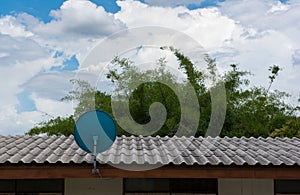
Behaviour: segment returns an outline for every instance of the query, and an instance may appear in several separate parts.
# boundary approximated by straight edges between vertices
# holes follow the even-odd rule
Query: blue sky
[[[186,34],[196,40],[211,55],[216,58],[221,72],[227,69],[226,64],[237,63],[244,69],[253,72],[256,78],[249,78],[257,85],[263,85],[268,82],[267,73],[268,66],[279,63],[284,69],[279,76],[280,82],[274,83],[274,88],[291,93],[293,99],[297,99],[299,95],[300,61],[300,23],[300,2],[296,0],[187,0],[143,0],[139,1],[85,0],[45,0],[41,1],[35,0],[0,0],[0,89],[2,93],[0,100],[0,134],[22,134],[39,122],[46,120],[51,116],[67,116],[73,113],[73,105],[68,102],[60,102],[59,99],[66,95],[73,88],[69,81],[76,76],[85,58],[94,47],[107,37],[119,31],[146,26],[157,26],[166,27]],[[147,60],[155,54],[146,53],[141,45],[137,45],[140,55],[139,60]],[[97,71],[99,67],[86,67],[87,74],[91,74]],[[103,85],[107,85],[107,81],[103,81]]]

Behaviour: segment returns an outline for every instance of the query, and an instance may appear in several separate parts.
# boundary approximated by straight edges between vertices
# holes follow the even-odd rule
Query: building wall
[[[110,179],[111,178],[106,179],[96,178],[98,179],[93,178],[89,179],[85,178],[84,179],[80,178],[70,179],[66,178],[68,179],[65,179],[65,195],[97,195],[101,194],[114,195],[121,195],[123,190],[123,186],[122,182],[123,182],[122,178],[118,178]]]
[[[273,180],[271,179],[218,179],[218,189],[219,195],[273,195],[274,193],[274,187]]]
[[[123,190],[123,178],[105,179],[100,179],[102,178],[97,179],[93,178],[87,179],[75,178],[77,179],[65,179],[65,195],[97,195],[101,194],[116,195],[121,195]],[[273,179],[218,179],[218,195],[274,195]]]

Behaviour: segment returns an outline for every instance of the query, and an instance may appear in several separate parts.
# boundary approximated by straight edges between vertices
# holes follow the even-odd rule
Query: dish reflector
[[[75,124],[74,130],[74,134],[75,140],[79,147],[85,151],[89,153],[100,153],[110,148],[110,147],[114,142],[116,138],[117,130],[116,125],[112,117],[106,112],[97,110],[92,110],[94,111],[89,111],[81,115],[78,119]],[[96,147],[95,146],[95,141],[97,142]],[[93,150],[96,149],[96,151]]]

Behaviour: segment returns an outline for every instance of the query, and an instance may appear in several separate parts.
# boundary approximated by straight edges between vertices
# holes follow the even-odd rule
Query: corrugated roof
[[[201,137],[197,138],[193,137],[149,137],[135,136],[128,137],[123,136],[118,137],[110,149],[102,153],[97,155],[98,162],[104,164],[126,164],[124,165],[136,164],[140,165],[145,164],[149,164],[153,165],[158,164],[173,164],[178,165],[183,164],[192,165],[196,164],[201,165],[300,165],[300,139],[296,138],[291,139],[287,138],[232,138],[227,137],[223,138],[218,137],[214,138],[209,137],[205,138]],[[78,147],[73,136],[68,137],[64,136],[29,136],[0,136],[0,163],[75,163],[92,162],[92,155],[87,153]]]

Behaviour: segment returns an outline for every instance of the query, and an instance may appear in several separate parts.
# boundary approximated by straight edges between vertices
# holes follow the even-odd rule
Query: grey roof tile
[[[29,153],[29,151],[32,149],[28,147],[24,147],[17,152],[19,153],[23,156],[24,156]]]
[[[0,147],[0,155],[5,154],[7,152],[7,148],[3,147]]]
[[[20,160],[20,162],[26,163],[30,162],[34,162],[35,156],[31,155],[33,154],[28,153],[23,156],[22,157]],[[9,159],[6,160],[9,161]]]
[[[279,158],[280,161],[282,161],[282,164],[289,165],[294,165],[295,163],[296,162],[291,159],[285,156],[281,155]]]
[[[9,149],[5,152],[11,156],[14,156],[12,155],[17,154],[18,150],[18,148],[16,147],[14,147]]]
[[[17,163],[21,160],[22,156],[21,155],[17,153],[17,154],[14,155],[10,157],[7,161],[9,161],[11,163]]]
[[[209,161],[206,157],[202,156],[198,156],[194,158],[197,160],[197,164],[202,165],[210,164],[209,163]]]
[[[246,163],[246,161],[244,159],[237,155],[234,155],[234,156],[230,158],[233,160],[233,164],[238,165],[242,165]]]
[[[259,154],[256,158],[258,162],[258,164],[263,165],[268,165],[272,163],[266,158],[260,155]]]
[[[42,149],[41,149],[37,146],[35,146],[30,152],[33,156],[37,156],[39,153],[40,155],[40,153]]]
[[[58,162],[59,158],[59,156],[58,156],[54,153],[53,153],[45,159],[45,161],[50,163],[54,163]]]
[[[84,157],[78,154],[73,154],[75,155],[69,156],[70,160],[70,162],[76,163],[80,162],[80,164],[83,160],[82,161],[83,158]]]
[[[244,158],[244,159],[246,162],[246,164],[251,165],[255,165],[259,162],[254,158],[253,159],[250,155],[246,155]]]
[[[64,154],[61,155],[59,159],[59,161],[64,162],[62,163],[67,163],[71,161],[71,159],[70,161],[71,156],[68,156],[68,155],[64,153]]]
[[[2,154],[0,156],[0,163],[4,163],[7,162],[10,157],[11,156],[6,153]]]
[[[218,137],[214,138],[209,137],[205,138],[201,137],[197,138],[193,137],[161,137],[123,136],[115,138],[116,140],[110,149],[96,156],[99,163],[122,164],[127,165],[136,164],[140,165],[145,164],[153,165],[158,164],[167,164],[171,163],[176,165],[183,164],[191,165],[195,164],[200,165],[217,165],[221,164],[226,165],[300,165],[300,138],[294,138],[290,139],[286,138],[231,138],[227,137],[223,138]],[[65,163],[91,163],[93,159],[92,155],[87,153],[78,147],[73,136],[68,137],[64,136],[0,136],[0,163],[34,163],[54,163],[58,162]]]

